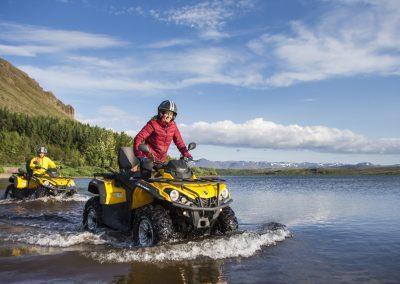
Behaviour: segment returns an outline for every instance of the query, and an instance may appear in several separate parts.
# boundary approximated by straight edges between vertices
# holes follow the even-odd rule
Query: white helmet
[[[43,146],[39,147],[37,150],[37,154],[38,154],[42,153],[47,154],[47,148]]]

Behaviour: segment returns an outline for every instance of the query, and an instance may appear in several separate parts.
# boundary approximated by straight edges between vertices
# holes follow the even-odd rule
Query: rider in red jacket
[[[152,118],[142,129],[136,136],[134,139],[134,143],[133,147],[135,156],[141,160],[152,156],[156,162],[166,162],[167,156],[167,152],[172,141],[173,141],[183,156],[188,158],[192,158],[186,147],[179,130],[174,120],[177,114],[177,106],[173,101],[167,100],[161,103],[158,108],[158,115]],[[139,150],[139,144],[145,143],[149,146],[151,153],[145,153]]]

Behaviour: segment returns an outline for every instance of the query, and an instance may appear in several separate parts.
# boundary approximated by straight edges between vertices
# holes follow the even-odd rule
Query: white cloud
[[[193,124],[180,126],[181,130],[188,139],[203,144],[236,147],[260,148],[271,149],[295,149],[337,153],[361,153],[400,154],[400,138],[372,140],[348,130],[344,130],[322,126],[281,125],[261,118],[257,118],[245,122],[240,125],[228,120],[215,122],[197,122]]]
[[[192,5],[186,5],[178,8],[174,8],[164,11],[151,10],[150,15],[156,19],[167,22],[171,22],[180,25],[186,26],[197,29],[202,37],[210,39],[218,39],[229,36],[223,31],[226,24],[226,22],[249,10],[254,8],[254,1],[250,0],[243,1],[215,0],[205,1]]]
[[[37,54],[48,53],[54,53],[72,50],[85,49],[97,49],[126,46],[128,43],[110,36],[101,34],[96,34],[70,30],[60,30],[37,26],[25,25],[4,22],[0,22],[0,40],[8,44],[0,44],[0,54],[24,56],[36,56]]]
[[[265,34],[257,39],[249,42],[248,46],[255,54],[272,58],[277,62],[275,71],[273,75],[264,79],[263,84],[270,86],[287,86],[298,82],[315,81],[338,76],[350,76],[364,74],[398,75],[400,71],[400,6],[397,1],[363,1],[365,5],[358,5],[360,1],[346,1],[346,6],[342,6],[331,12],[322,16],[320,21],[314,26],[308,26],[300,22],[292,22],[292,34]]]
[[[204,48],[202,49],[193,49],[181,52],[160,52],[142,55],[137,57],[111,59],[83,56],[68,56],[62,65],[55,65],[47,67],[39,67],[28,65],[18,66],[45,87],[57,93],[72,90],[88,95],[100,92],[117,91],[140,91],[143,95],[168,90],[176,90],[200,84],[226,84],[238,86],[247,84],[251,84],[253,73],[251,64],[238,70],[232,66],[247,61],[240,53],[220,48]]]
[[[192,40],[186,39],[182,39],[176,38],[178,39],[173,39],[155,42],[151,44],[147,45],[148,48],[159,49],[172,47],[189,45],[194,43],[194,41]]]
[[[74,55],[69,52],[67,57],[60,63],[45,67],[31,66],[22,66],[26,72],[37,79],[41,84],[57,93],[67,90],[73,90],[88,93],[116,91],[150,93],[159,93],[166,90],[177,90],[197,85],[216,84],[258,89],[286,86],[301,82],[323,80],[338,76],[373,75],[400,75],[400,8],[389,1],[343,0],[336,2],[335,9],[321,16],[319,21],[313,26],[298,22],[292,22],[290,33],[282,34],[265,34],[249,42],[246,47],[215,45],[209,42],[198,41],[196,45],[191,40],[177,38],[153,43],[149,45],[150,49],[136,49],[133,55],[112,58]],[[21,45],[0,44],[0,53],[27,56],[34,56],[40,53],[51,53],[79,48],[103,48],[124,46],[124,42],[108,36],[69,31],[55,30],[37,27],[0,23],[5,29],[0,31],[0,40],[10,40]],[[214,1],[207,1],[163,12],[152,10],[153,17],[183,25],[192,25],[203,32],[222,32],[227,20],[236,15],[239,5],[250,6],[254,2]],[[179,45],[179,49],[162,49]],[[365,4],[358,6],[361,1]]]
[[[111,91],[142,91],[146,92],[169,89],[174,89],[175,86],[165,84],[157,81],[141,80],[132,79],[128,77],[111,76],[107,74],[98,73],[94,74],[90,72],[90,69],[84,69],[66,66],[55,66],[47,68],[39,68],[27,65],[18,67],[28,74],[48,89],[56,92],[75,91],[88,95],[92,95],[98,93],[105,93]]]
[[[84,123],[87,123],[95,125],[100,125],[105,123],[122,121],[125,120],[138,120],[138,117],[137,117],[126,112],[114,106],[106,105],[108,106],[101,106],[97,111],[97,115],[98,116],[89,118],[82,115],[78,115],[78,120]]]
[[[145,124],[145,120],[142,119],[132,114],[114,106],[110,105],[106,105],[99,107],[93,115],[81,114],[80,113],[76,114],[76,119],[83,123],[111,129],[115,131],[123,131],[131,136],[135,136],[139,129]]]

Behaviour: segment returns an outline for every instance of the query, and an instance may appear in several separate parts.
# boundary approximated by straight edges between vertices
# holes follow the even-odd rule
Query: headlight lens
[[[49,186],[49,182],[50,181],[46,180],[42,183],[46,186]]]
[[[229,194],[229,193],[228,189],[224,189],[221,193],[222,194],[220,194],[223,199],[224,199],[228,198]]]
[[[176,190],[172,190],[169,195],[170,195],[171,200],[175,202],[179,199],[179,192]]]

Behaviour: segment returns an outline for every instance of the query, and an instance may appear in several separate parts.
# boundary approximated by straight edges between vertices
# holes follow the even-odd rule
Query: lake
[[[85,190],[90,179],[76,179],[80,192],[71,198],[42,198],[38,200],[16,201],[0,200],[0,280],[5,283],[30,281],[38,283],[48,281],[62,283],[76,282],[115,283],[352,283],[400,283],[400,176],[268,176],[263,177],[225,177],[234,199],[232,206],[238,218],[240,233],[229,237],[205,238],[142,249],[132,248],[126,237],[109,230],[103,230],[95,234],[83,231],[81,226],[82,212],[85,202],[91,195]],[[287,230],[268,230],[267,226],[271,221],[286,225]],[[0,180],[0,195],[2,196],[8,180]]]

